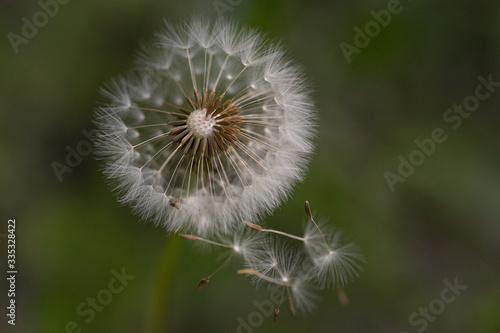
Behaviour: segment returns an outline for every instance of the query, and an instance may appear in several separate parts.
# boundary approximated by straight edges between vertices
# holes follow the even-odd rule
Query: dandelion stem
[[[246,225],[255,230],[265,232],[269,232],[278,234],[294,239],[304,242],[305,240],[305,238],[289,234],[281,231],[270,229],[265,229],[253,223],[246,221],[245,220]]]
[[[243,72],[247,67],[245,66],[243,66],[238,73],[230,83],[227,87],[225,91],[221,94],[224,95],[225,95],[229,89],[232,85],[238,78]]]
[[[224,267],[229,262],[232,257],[234,253],[234,252],[230,254],[226,259],[223,264],[218,267],[214,272],[207,277],[207,279],[211,278],[212,277]]]
[[[283,288],[281,296],[280,301],[275,311],[273,319],[275,321],[277,321],[278,316],[280,312],[280,308],[284,297],[285,289],[287,289],[286,285],[284,285]]]
[[[198,240],[214,245],[228,248],[232,248],[232,246],[230,245],[220,243],[206,239],[196,236],[192,235],[182,234],[178,234],[178,237],[190,240]]]
[[[285,232],[280,231],[271,229],[262,229],[261,231],[265,232],[269,232],[278,234],[291,238],[301,241],[305,241],[305,238],[289,234]]]
[[[290,290],[287,285],[286,287],[287,293],[288,294],[289,306],[291,312],[294,317],[296,314],[295,308],[294,308],[292,299]]]
[[[191,77],[193,85],[194,91],[197,91],[197,86],[196,81],[195,74],[193,70],[192,62],[191,61],[191,57],[189,53],[189,48],[186,48],[186,55],[188,60]]]
[[[312,216],[312,215],[309,203],[308,201],[305,201],[305,210],[308,217],[313,223],[318,230],[329,252],[331,253],[332,251],[329,246],[325,238],[323,233],[317,224],[314,220]]]
[[[286,283],[281,280],[275,279],[261,273],[252,269],[241,269],[237,271],[237,274],[241,274],[254,275],[258,277],[271,283],[283,286]]]
[[[232,257],[234,253],[233,251],[228,257],[224,262],[224,263],[217,268],[214,272],[205,278],[202,279],[198,284],[195,289],[195,291],[199,291],[202,287],[208,283],[209,283],[210,278],[211,278],[217,273],[229,262]]]
[[[213,88],[212,91],[215,92],[219,81],[226,65],[228,60],[230,56],[228,53],[225,59],[225,60],[220,69],[220,71],[216,80]]]
[[[144,107],[136,106],[134,106],[132,107],[143,111],[149,111],[161,113],[174,116],[182,119],[187,118],[187,116],[183,114],[176,112],[172,112],[159,109]],[[165,105],[178,109],[179,108],[170,104],[165,103]]]

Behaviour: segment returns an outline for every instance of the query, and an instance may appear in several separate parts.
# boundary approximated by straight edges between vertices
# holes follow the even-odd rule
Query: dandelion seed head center
[[[193,137],[201,139],[210,137],[213,135],[214,127],[218,121],[211,116],[212,115],[207,115],[207,109],[203,109],[199,110],[194,110],[189,116],[187,120],[187,127],[188,131],[192,133]]]
[[[240,130],[240,125],[244,120],[239,116],[240,110],[237,104],[233,103],[233,98],[222,102],[224,95],[217,97],[213,91],[209,94],[205,89],[200,95],[195,89],[193,99],[186,97],[193,110],[189,112],[188,110],[179,108],[180,112],[189,115],[186,117],[177,117],[179,120],[167,123],[173,127],[168,133],[169,136],[173,136],[173,142],[179,144],[180,148],[184,148],[184,155],[190,153],[197,158],[205,158],[210,159],[221,152],[225,152],[239,140]]]

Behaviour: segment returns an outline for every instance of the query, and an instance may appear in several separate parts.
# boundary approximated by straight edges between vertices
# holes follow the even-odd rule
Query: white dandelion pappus
[[[296,272],[301,262],[301,258],[294,251],[290,250],[286,243],[282,244],[279,240],[273,237],[268,237],[260,242],[259,246],[254,253],[252,260],[247,260],[246,265],[260,274],[253,275],[253,282],[257,285],[265,281],[269,282],[276,281],[273,283],[283,285],[290,281],[292,277]]]
[[[108,101],[95,112],[99,132],[96,143],[97,153],[106,163],[104,173],[113,183],[122,203],[131,205],[135,213],[146,219],[150,219],[170,232],[193,231],[201,235],[228,231],[242,223],[244,219],[256,220],[273,210],[286,196],[296,182],[302,179],[307,160],[313,149],[315,111],[308,94],[301,71],[286,58],[280,48],[267,43],[260,34],[252,30],[241,30],[232,22],[218,21],[213,25],[201,19],[195,18],[177,28],[167,23],[165,29],[157,34],[157,44],[143,46],[138,57],[140,68],[129,75],[120,77],[106,84],[102,94]]]
[[[314,286],[310,283],[308,273],[310,265],[303,257],[299,251],[293,249],[286,243],[282,243],[273,237],[268,237],[266,241],[261,242],[259,250],[254,252],[252,260],[247,260],[245,264],[247,268],[239,270],[237,274],[245,274],[251,276],[253,283],[257,286],[264,283],[282,288],[282,298],[288,298],[289,305],[291,312],[295,315],[296,310],[304,314],[313,310],[319,298],[313,291],[315,290]]]
[[[365,259],[358,248],[354,243],[344,243],[342,240],[342,232],[326,227],[324,223],[319,223],[320,227],[310,220],[306,228],[304,239],[304,243],[306,250],[311,258],[313,264],[309,273],[316,281],[321,288],[330,287],[341,287],[345,286],[351,281],[358,277],[363,270],[362,264],[366,263]]]

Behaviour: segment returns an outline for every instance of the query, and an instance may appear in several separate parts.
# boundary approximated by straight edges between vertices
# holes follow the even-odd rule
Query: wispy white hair
[[[227,232],[242,224],[244,220],[257,220],[275,209],[290,192],[294,184],[302,179],[308,159],[313,149],[315,111],[301,70],[288,59],[281,48],[266,41],[262,35],[253,30],[239,28],[234,22],[221,20],[213,24],[200,18],[194,18],[181,25],[166,23],[152,44],[143,44],[138,55],[138,69],[110,81],[101,89],[105,102],[96,110],[95,118],[99,131],[96,142],[96,153],[105,161],[104,174],[110,179],[122,203],[130,205],[136,214],[161,226],[170,232],[194,232],[200,235]],[[208,151],[202,140],[185,128],[193,112],[201,109],[208,120],[208,111],[204,107],[212,91],[216,99],[220,95],[220,104],[234,105],[239,123],[231,128],[237,132],[224,146],[218,142]],[[220,127],[228,126],[229,122],[214,115],[213,122]],[[173,133],[184,133],[186,140],[176,139]],[[201,148],[210,153],[198,157]]]

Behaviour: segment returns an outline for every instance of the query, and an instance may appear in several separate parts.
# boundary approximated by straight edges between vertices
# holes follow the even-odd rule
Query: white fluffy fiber
[[[302,73],[284,54],[280,47],[268,43],[263,36],[252,30],[239,28],[234,23],[220,20],[212,24],[202,19],[194,18],[184,24],[176,26],[167,23],[162,31],[158,32],[154,43],[142,45],[138,58],[138,69],[126,75],[116,78],[105,85],[102,92],[106,102],[95,112],[99,132],[96,143],[97,153],[105,162],[104,173],[110,179],[122,202],[131,206],[136,214],[161,226],[170,232],[194,232],[200,235],[227,232],[242,224],[244,219],[255,221],[276,208],[289,193],[293,185],[303,177],[307,160],[313,149],[315,112]],[[195,88],[201,96],[202,89],[215,90],[216,96],[226,92],[223,102],[232,97],[241,110],[242,124],[238,142],[233,148],[219,154],[221,160],[215,159],[209,162],[212,173],[208,176],[205,164],[176,150],[177,146],[166,133],[173,128],[166,123],[177,120],[167,112],[176,112],[176,106],[192,110],[185,98],[186,93],[192,100]]]

